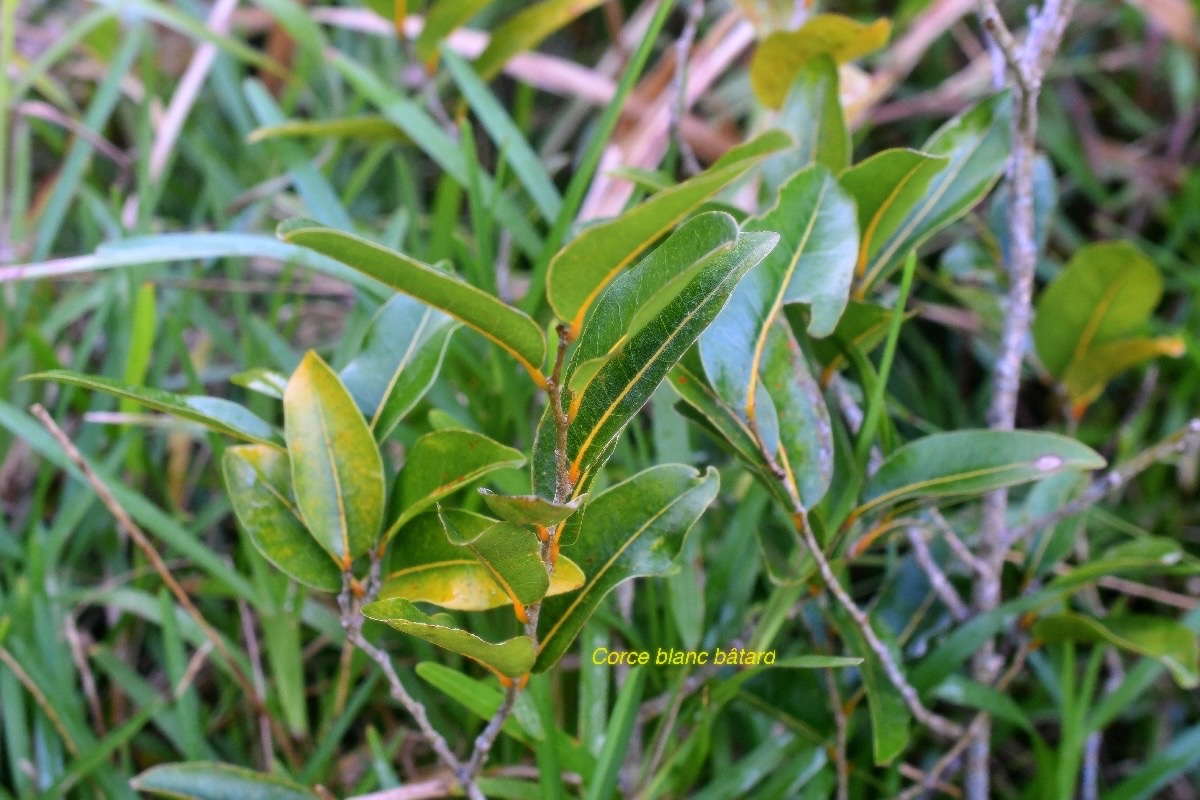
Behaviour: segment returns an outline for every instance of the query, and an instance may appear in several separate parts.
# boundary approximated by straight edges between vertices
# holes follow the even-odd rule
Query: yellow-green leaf
[[[534,525],[551,526],[556,525],[570,516],[587,500],[587,493],[583,494],[568,502],[558,503],[545,499],[537,495],[523,495],[511,496],[497,494],[481,487],[479,492],[488,508],[501,519],[521,525]]]
[[[750,67],[751,86],[759,101],[770,108],[778,108],[783,102],[795,78],[802,68],[817,56],[826,55],[838,63],[845,63],[877,50],[887,43],[891,30],[891,22],[883,17],[870,23],[862,23],[840,14],[817,14],[808,19],[799,29],[792,31],[779,31],[769,34],[760,44],[753,56]]]
[[[948,159],[909,149],[890,149],[881,152],[847,170],[840,178],[840,183],[856,200],[860,238],[856,273],[864,277],[883,246],[899,231],[915,208],[925,200],[931,183],[948,164]]]
[[[1155,337],[1138,337],[1099,344],[1090,348],[1073,360],[1062,378],[1062,383],[1072,403],[1076,407],[1090,405],[1101,393],[1109,382],[1125,370],[1161,356],[1180,357],[1186,352],[1185,341],[1179,336]]]
[[[436,62],[439,43],[456,29],[464,25],[489,4],[490,0],[436,0],[427,7],[424,19],[424,25],[415,43],[416,54],[424,63]]]
[[[337,375],[315,352],[309,351],[290,378],[284,396],[285,432],[292,473],[292,486],[300,514],[310,532],[343,568],[348,568],[352,560],[370,549],[378,539],[383,514],[385,491],[382,460],[374,438],[358,408]]]
[[[362,608],[363,616],[383,622],[402,632],[418,637],[442,648],[473,659],[502,676],[513,678],[528,674],[534,663],[535,655],[532,640],[525,636],[520,636],[498,643],[489,642],[466,631],[447,624],[441,619],[423,613],[407,600],[399,597],[370,603]]]
[[[587,582],[577,594],[544,602],[540,622],[541,635],[537,669],[542,672],[558,661],[608,592],[624,581],[637,577],[664,574],[679,553],[687,533],[716,495],[720,478],[711,467],[704,475],[685,465],[663,465],[643,471],[596,496],[581,512],[569,519],[561,536],[568,542],[563,552],[573,558],[587,574]]]
[[[493,31],[488,46],[475,62],[475,67],[484,80],[489,80],[496,75],[512,57],[535,46],[552,33],[591,9],[599,5],[602,0],[543,0],[521,10],[508,19]]]
[[[511,604],[512,599],[493,579],[486,568],[469,553],[449,541],[437,514],[427,513],[416,517],[399,532],[390,551],[386,576],[380,591],[380,599],[400,597],[416,602],[427,602],[447,609],[467,611],[481,611]],[[552,596],[572,591],[583,584],[584,576],[579,567],[569,559],[560,555],[551,574],[546,594]]]
[[[1162,278],[1156,266],[1134,245],[1124,242],[1105,242],[1088,245],[1080,249],[1041,295],[1032,328],[1035,347],[1041,363],[1051,375],[1061,381],[1075,405],[1085,406],[1101,392],[1106,383],[1126,368],[1159,355],[1180,355],[1183,343],[1173,338],[1151,339],[1136,336],[1146,325],[1162,294]]]
[[[338,591],[341,586],[341,570],[304,526],[291,491],[291,471],[287,456],[279,450],[261,445],[243,445],[227,448],[222,459],[225,486],[239,524],[259,552],[283,572],[303,584],[325,591]]]
[[[499,522],[468,512],[438,512],[449,542],[474,556],[504,593],[512,599],[517,609],[517,616],[523,622],[527,619],[524,608],[545,596],[549,586],[549,577],[540,555],[541,543],[531,529],[506,521]],[[483,520],[482,530],[468,523],[476,520]],[[464,516],[469,520],[467,525],[461,524]]]

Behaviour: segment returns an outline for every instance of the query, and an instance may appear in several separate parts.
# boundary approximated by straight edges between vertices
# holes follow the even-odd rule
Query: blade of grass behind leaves
[[[645,67],[660,32],[673,4],[670,0],[659,0],[659,4],[637,49],[629,60],[612,99],[596,124],[591,138],[565,192],[563,204],[546,239],[545,246],[536,261],[531,277],[529,290],[522,304],[525,311],[536,311],[544,297],[546,272],[552,259],[564,240],[574,220],[598,166],[603,152],[620,118],[625,102]]]
[[[50,253],[66,218],[69,207],[83,178],[94,149],[93,143],[85,138],[77,136],[69,147],[38,225],[34,240],[33,259],[42,260]],[[98,134],[111,116],[120,98],[121,83],[132,66],[142,44],[144,29],[140,26],[134,28],[124,39],[96,92],[82,122],[84,129]]]

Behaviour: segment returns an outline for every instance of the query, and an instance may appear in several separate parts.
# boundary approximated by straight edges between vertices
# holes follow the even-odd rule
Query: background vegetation
[[[1200,249],[1200,28],[1189,0],[991,5],[955,0],[870,4],[560,2],[302,3],[292,0],[77,3],[0,1],[0,797],[137,797],[129,781],[190,797],[441,797],[464,791],[395,696],[383,663],[348,636],[335,597],[288,579],[240,531],[221,471],[229,439],[125,397],[22,377],[61,368],[133,386],[233,399],[274,425],[283,421],[279,384],[316,354],[337,370],[382,370],[411,310],[379,315],[393,293],[333,257],[275,237],[277,223],[296,216],[361,235],[429,265],[448,261],[465,281],[527,312],[555,343],[553,319],[571,320],[545,288],[554,255],[593,225],[696,175],[732,149],[778,127],[797,139],[728,173],[674,221],[643,234],[645,248],[693,210],[793,239],[807,215],[775,197],[780,185],[814,160],[855,210],[845,232],[830,231],[817,255],[846,246],[857,273],[836,287],[797,286],[778,324],[798,351],[781,382],[801,393],[778,407],[811,411],[799,435],[814,463],[796,481],[800,515],[775,466],[736,446],[693,390],[747,361],[714,322],[618,438],[593,494],[659,463],[716,467],[721,487],[665,575],[622,584],[601,603],[570,649],[517,696],[475,788],[492,797],[856,797],[1196,798],[1200,790],[1198,511],[1196,258]],[[546,397],[518,364],[485,336],[446,330],[440,370],[378,437],[388,470],[405,463],[422,434],[467,429],[530,456]],[[380,624],[364,627],[456,756],[464,759],[505,693],[488,669]],[[596,667],[587,656],[596,648],[776,649],[781,657],[852,656],[762,670]],[[514,495],[539,488],[525,470],[497,470],[448,496],[456,507],[483,510],[475,485]],[[492,640],[514,634],[510,607],[455,618]],[[180,762],[218,762],[255,771],[152,771]],[[1069,439],[989,438],[1014,426]],[[857,19],[805,29],[821,11]]]

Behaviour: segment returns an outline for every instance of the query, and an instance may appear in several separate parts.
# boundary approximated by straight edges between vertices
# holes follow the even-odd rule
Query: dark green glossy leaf
[[[137,791],[174,800],[318,800],[318,795],[305,787],[283,778],[227,764],[208,762],[184,762],[157,766],[143,772],[130,782]]]
[[[61,370],[51,370],[26,376],[24,380],[42,380],[68,384],[91,390],[101,391],[204,426],[215,431],[248,441],[280,448],[281,441],[277,430],[252,412],[237,403],[214,397],[180,395],[148,387],[130,386],[108,378]]]
[[[964,430],[930,435],[909,443],[895,451],[869,480],[863,492],[863,501],[855,515],[909,500],[978,495],[994,489],[1037,480],[1059,472],[1095,470],[1105,466],[1105,460],[1091,449],[1075,440],[1057,434],[1029,431]]]
[[[227,448],[222,461],[226,489],[239,523],[258,551],[281,571],[303,584],[325,591],[338,591],[341,587],[341,570],[304,526],[291,491],[291,471],[287,455],[275,449],[260,445],[245,445]]]
[[[668,231],[715,193],[743,175],[764,157],[790,143],[790,138],[778,131],[772,131],[730,151],[704,172],[678,185],[657,193],[639,205],[613,219],[589,227],[559,252],[550,263],[547,275],[547,298],[556,315],[570,324],[573,335],[578,337],[589,309],[610,282]]]
[[[636,577],[664,574],[680,551],[688,531],[716,496],[719,482],[717,473],[711,469],[702,476],[694,469],[681,465],[664,465],[645,470],[594,497],[579,514],[569,519],[562,533],[563,553],[579,564],[588,578],[577,594],[545,601],[540,620],[540,647],[536,670],[545,671],[560,659],[582,627],[606,595],[619,584]]]
[[[368,417],[376,439],[383,442],[430,388],[439,370],[451,336],[459,324],[452,318],[409,296],[397,295],[382,307],[372,322],[361,351],[340,373],[342,380],[359,406]]]
[[[567,451],[571,475],[579,493],[594,476],[606,454],[628,422],[643,406],[674,363],[678,361],[725,304],[742,276],[772,249],[778,236],[768,233],[744,233],[731,245],[722,248],[706,258],[679,293],[656,317],[630,338],[619,345],[577,400],[572,397],[572,409],[576,411],[568,428]],[[636,285],[639,277],[636,270],[621,277]],[[536,486],[541,493],[545,487],[540,481]]]
[[[370,602],[361,611],[368,618],[384,622],[402,632],[415,636],[443,648],[475,660],[500,675],[512,678],[527,674],[533,666],[535,655],[532,641],[527,636],[520,636],[498,643],[488,642],[466,631],[446,624],[444,620],[423,613],[407,600],[398,598]]]
[[[280,224],[278,234],[284,241],[306,247],[344,263],[465,323],[512,354],[534,377],[539,376],[546,350],[543,330],[526,314],[452,275],[358,236],[322,226],[310,221],[296,219]]]
[[[525,459],[521,452],[473,431],[457,429],[435,431],[419,437],[410,449],[406,461],[397,481],[400,515],[391,527],[389,535],[442,498],[492,472],[503,468],[518,468],[524,465]]]
[[[385,489],[382,460],[374,439],[358,408],[336,374],[314,352],[309,351],[290,378],[284,397],[285,433],[292,473],[292,486],[300,514],[310,532],[344,569],[374,545],[378,538],[384,510]]]

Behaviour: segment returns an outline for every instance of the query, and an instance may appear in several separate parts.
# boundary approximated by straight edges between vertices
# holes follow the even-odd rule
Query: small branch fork
[[[1008,166],[1009,202],[1007,213],[1009,248],[1008,278],[1009,286],[999,353],[993,369],[993,393],[988,415],[989,427],[998,430],[1014,429],[1023,361],[1030,329],[1035,270],[1038,256],[1035,229],[1033,178],[1038,119],[1038,101],[1046,69],[1056,54],[1076,0],[1044,0],[1040,8],[1029,10],[1029,27],[1023,42],[1018,42],[1001,17],[996,0],[979,0],[979,16],[987,33],[997,79],[1007,72],[1013,92],[1014,111],[1012,122],[1013,149]],[[981,571],[973,597],[975,611],[986,614],[1000,603],[1002,568],[1013,540],[1006,528],[1007,491],[999,490],[985,496],[978,555],[985,569]],[[967,800],[986,800],[989,796],[990,720],[985,714],[972,723],[975,733],[971,740],[965,790]],[[1000,666],[992,641],[983,646],[973,660],[973,676],[982,683],[994,684]]]
[[[775,477],[786,490],[791,506],[790,511],[794,526],[816,563],[823,582],[861,632],[871,650],[880,661],[888,679],[901,695],[908,709],[920,723],[935,733],[949,739],[961,737],[964,732],[960,725],[932,711],[923,704],[916,690],[908,681],[891,651],[874,630],[867,614],[853,599],[836,574],[814,534],[808,521],[807,511],[801,501],[797,487],[760,439],[758,448]]]

